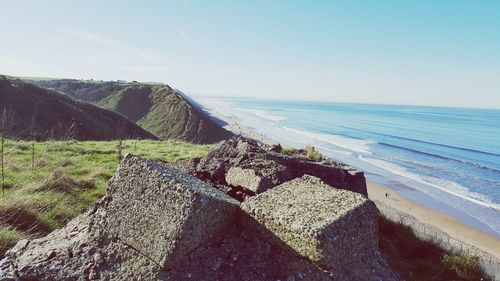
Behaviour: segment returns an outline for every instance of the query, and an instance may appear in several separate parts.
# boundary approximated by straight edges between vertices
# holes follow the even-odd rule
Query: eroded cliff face
[[[196,165],[184,162],[184,170],[191,168],[193,173],[203,171],[203,181],[173,167],[130,155],[126,156],[112,179],[106,196],[87,213],[73,220],[65,227],[39,239],[20,241],[0,263],[0,279],[5,280],[126,280],[297,280],[399,280],[398,276],[392,272],[378,250],[377,208],[361,193],[333,187],[320,177],[330,179],[325,175],[301,175],[294,178],[293,167],[285,166],[286,162],[273,174],[272,168],[263,173],[255,166],[254,175],[267,177],[272,184],[243,197],[238,197],[236,192],[222,192],[220,184],[213,185],[214,175],[225,177],[233,162],[240,164],[256,155],[265,154],[261,145],[245,139],[235,139],[218,147],[209,157],[195,161]],[[245,154],[235,154],[231,147],[245,147]],[[228,149],[224,161],[219,157],[212,163],[216,154],[220,156],[224,147]],[[331,169],[345,169],[340,166],[332,164]],[[228,194],[245,201],[240,203]],[[263,167],[270,168],[275,164],[269,163]],[[278,152],[268,153],[275,158]],[[239,191],[245,187],[233,187]],[[250,165],[241,169],[250,169]]]

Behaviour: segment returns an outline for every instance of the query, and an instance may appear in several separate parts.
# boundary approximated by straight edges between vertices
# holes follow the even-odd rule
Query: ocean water
[[[200,98],[199,102],[209,110],[214,110],[231,120],[248,126],[284,144],[299,147],[306,145],[313,145],[325,155],[364,170],[367,178],[396,190],[403,195],[423,205],[451,215],[470,225],[500,238],[500,110],[451,108],[414,106],[353,104],[266,100],[235,98]]]

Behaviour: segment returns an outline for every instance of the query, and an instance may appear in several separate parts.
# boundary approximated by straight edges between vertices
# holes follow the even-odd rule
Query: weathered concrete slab
[[[229,225],[234,221],[239,203],[222,192],[195,178],[170,167],[155,162],[132,156],[126,156],[110,183],[107,199],[103,201],[103,211],[99,223],[111,237],[116,238],[137,250],[154,261],[162,267],[169,267],[174,266],[178,259],[204,243],[214,238]]]
[[[334,188],[325,184],[317,178],[308,175],[304,177],[287,182],[275,188],[248,199],[241,205],[242,209],[276,236],[297,254],[307,258],[324,268],[341,267],[347,264],[358,262],[364,256],[372,256],[378,251],[378,237],[377,210],[374,204],[361,194]]]

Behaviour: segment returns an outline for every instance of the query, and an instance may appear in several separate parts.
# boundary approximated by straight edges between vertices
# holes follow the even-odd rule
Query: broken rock
[[[232,224],[238,207],[238,202],[225,194],[215,189],[204,182],[157,162],[130,156],[125,158],[110,183],[107,198],[103,201],[102,212],[96,214],[100,217],[99,222],[111,237],[119,240],[147,256],[162,267],[170,267],[175,265],[177,258],[182,257],[203,243],[214,238],[218,234],[228,225]]]

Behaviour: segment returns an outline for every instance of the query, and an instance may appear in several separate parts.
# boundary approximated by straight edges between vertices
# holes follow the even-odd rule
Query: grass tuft
[[[312,161],[316,161],[318,162],[323,160],[323,155],[312,146],[306,146],[304,150],[305,150],[305,154],[306,158]]]
[[[0,253],[4,253],[11,248],[20,240],[26,238],[26,235],[22,232],[16,230],[8,226],[7,226],[0,224]]]
[[[479,262],[479,258],[473,256],[471,257],[460,254],[445,254],[442,260],[449,270],[453,272],[465,280],[478,280],[477,277],[482,275],[482,270]]]
[[[315,161],[318,162],[324,160],[324,156],[313,146],[309,145],[302,149],[296,149],[292,147],[285,147],[281,149],[280,153],[287,155],[290,155],[303,157],[311,161]]]
[[[49,226],[39,219],[37,215],[26,206],[19,204],[13,204],[0,206],[0,224],[8,226],[12,229],[15,229],[23,232],[27,234],[45,234],[51,231]]]
[[[294,155],[299,154],[299,151],[296,149],[292,147],[283,147],[280,151],[280,153],[287,155]]]

